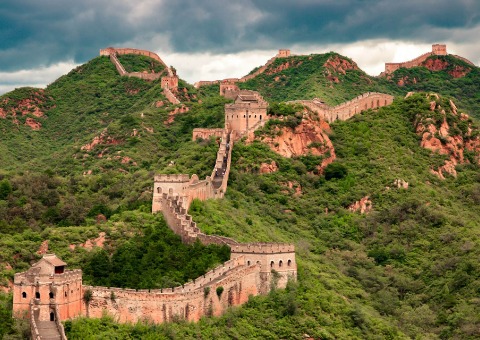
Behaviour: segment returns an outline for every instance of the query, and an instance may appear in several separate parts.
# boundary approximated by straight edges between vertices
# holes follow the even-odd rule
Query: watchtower
[[[55,321],[58,316],[62,320],[71,319],[81,314],[82,306],[82,270],[64,270],[67,264],[53,254],[45,254],[42,259],[25,272],[15,274],[14,278],[13,303],[13,315],[20,318],[31,317],[30,313],[33,312],[36,321]]]
[[[432,46],[432,53],[435,55],[447,55],[446,45],[444,44],[435,44],[433,45]]]

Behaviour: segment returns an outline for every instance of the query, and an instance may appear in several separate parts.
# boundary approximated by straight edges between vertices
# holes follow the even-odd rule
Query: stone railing
[[[180,104],[181,102],[175,96],[171,91],[169,88],[165,87],[164,89],[163,87],[163,93],[168,100],[173,104]]]
[[[61,340],[67,340],[67,336],[66,338],[64,327],[61,321],[61,319],[57,304],[55,304],[55,323],[60,334]]]
[[[331,107],[322,102],[317,99],[311,100],[301,100],[291,101],[287,103],[296,103],[301,104],[318,114],[326,121],[330,123],[334,122],[336,120],[346,120],[359,113],[368,109],[373,109],[389,105],[393,102],[394,97],[390,95],[376,92],[368,92],[348,101],[333,107]]]
[[[31,332],[32,340],[41,340],[40,334],[37,326],[36,323],[34,312],[34,301],[33,298],[30,302],[30,328]]]

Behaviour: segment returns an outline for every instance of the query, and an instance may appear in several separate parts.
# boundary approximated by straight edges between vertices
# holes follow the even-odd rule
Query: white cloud
[[[48,67],[44,67],[26,70],[22,70],[13,72],[0,72],[0,94],[2,94],[11,91],[16,88],[28,86],[33,87],[38,87],[42,88],[51,83],[61,76],[67,73],[78,65],[71,61],[66,62],[62,62]]]
[[[158,36],[153,40],[157,43],[151,46],[163,46],[161,50],[154,51],[164,60],[166,64],[174,66],[177,70],[180,77],[192,84],[200,80],[212,80],[241,77],[247,74],[254,68],[262,65],[277,53],[277,50],[257,50],[228,54],[194,53],[174,53],[165,51],[171,51],[171,47],[167,45],[165,36]],[[335,51],[352,59],[367,73],[374,76],[379,75],[384,69],[385,62],[398,62],[410,60],[424,53],[431,51],[431,44],[417,43],[406,41],[397,41],[375,39],[347,44],[330,44],[324,45],[298,44],[290,47],[293,54],[325,53],[331,51]],[[44,87],[77,66],[73,61],[59,63],[48,67],[12,72],[0,72],[0,94],[10,91],[17,87],[25,86]],[[472,41],[462,42],[436,41],[435,43],[447,43],[447,52],[463,56],[478,65],[480,62],[480,46]],[[141,46],[148,46],[144,42]]]

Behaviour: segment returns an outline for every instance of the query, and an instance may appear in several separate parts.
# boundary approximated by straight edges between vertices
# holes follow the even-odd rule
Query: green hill
[[[478,298],[480,290],[479,245],[480,181],[477,149],[468,150],[478,137],[478,125],[453,110],[448,99],[459,102],[453,92],[440,97],[418,94],[402,99],[411,86],[445,82],[443,92],[453,90],[463,78],[444,80],[441,71],[429,71],[414,85],[397,86],[401,72],[416,72],[420,69],[398,70],[391,79],[369,77],[348,60],[334,53],[277,59],[265,73],[241,85],[261,92],[270,102],[319,97],[334,105],[369,90],[401,95],[391,106],[368,111],[349,120],[331,124],[330,136],[337,158],[321,175],[312,170],[323,158],[318,156],[281,157],[261,141],[261,134],[274,135],[274,124],[261,132],[253,143],[235,143],[228,189],[224,200],[194,201],[190,213],[203,231],[233,237],[239,241],[294,242],[297,250],[298,282],[266,296],[253,297],[245,306],[232,308],[225,316],[204,318],[196,325],[182,321],[158,326],[146,324],[120,325],[107,316],[98,320],[80,319],[65,324],[69,339],[110,338],[269,338],[316,339],[479,338],[480,323]],[[107,284],[122,281],[133,288],[170,286],[198,274],[193,269],[207,270],[227,256],[222,249],[181,248],[182,265],[164,267],[178,247],[167,247],[176,242],[160,216],[150,215],[151,191],[154,173],[196,173],[203,178],[213,166],[218,145],[212,140],[190,141],[193,127],[223,127],[223,100],[214,87],[196,89],[181,81],[191,101],[185,103],[189,110],[175,115],[173,122],[165,123],[175,107],[163,97],[159,83],[119,77],[107,57],[98,57],[65,75],[44,90],[20,89],[0,97],[5,119],[0,118],[0,165],[0,284],[7,286],[14,273],[27,269],[30,263],[39,258],[37,251],[42,241],[49,239],[49,250],[55,252],[73,268],[83,268],[90,283]],[[433,132],[429,140],[436,138],[444,149],[458,147],[460,136],[465,159],[455,166],[456,177],[445,173],[444,181],[431,172],[448,162],[450,155],[435,153],[420,146],[424,136],[417,134],[419,122],[441,128],[444,119],[449,125],[448,135]],[[0,334],[14,335],[23,330],[10,319],[11,298],[0,293]],[[104,249],[90,252],[78,245],[98,236],[101,231],[108,237]],[[130,267],[147,268],[150,260],[156,264],[141,283],[136,276],[124,281]],[[373,210],[366,215],[348,210],[352,203],[368,196]],[[462,105],[478,113],[477,90],[460,98]],[[275,173],[260,173],[260,164],[275,161],[279,168]],[[28,117],[42,124],[38,131],[25,124]],[[45,114],[40,118],[32,102]],[[408,188],[398,185],[400,179],[408,183]],[[124,268],[121,274],[111,268]]]

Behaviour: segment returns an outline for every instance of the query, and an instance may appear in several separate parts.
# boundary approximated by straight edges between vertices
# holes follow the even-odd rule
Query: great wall
[[[432,44],[432,51],[423,54],[409,61],[396,63],[385,63],[385,71],[380,75],[386,76],[392,73],[400,68],[410,68],[420,66],[427,59],[432,56],[443,56],[447,55],[447,48],[445,44]],[[475,66],[473,63],[465,58],[456,55],[452,55],[452,56],[461,60],[473,66]]]
[[[192,243],[198,240],[204,244],[228,245],[231,251],[231,259],[196,279],[177,287],[151,290],[140,290],[82,285],[82,270],[64,270],[67,264],[52,254],[46,255],[25,272],[14,274],[13,315],[18,318],[29,318],[31,327],[32,339],[66,339],[61,321],[83,316],[98,318],[107,313],[120,322],[150,321],[156,323],[182,319],[197,322],[201,317],[211,315],[220,316],[228,307],[245,303],[251,295],[267,294],[272,287],[285,288],[288,280],[296,280],[297,270],[294,245],[273,243],[239,243],[231,238],[203,233],[187,212],[193,200],[220,199],[225,196],[231,164],[231,155],[235,142],[264,125],[269,118],[267,114],[268,104],[258,92],[240,89],[230,82],[224,82],[224,96],[235,99],[233,103],[225,105],[225,128],[208,129],[198,128],[193,130],[192,139],[216,137],[219,142],[217,157],[211,175],[201,180],[195,175],[178,174],[174,175],[160,174],[154,177],[152,213],[162,212],[169,227],[186,243]],[[392,96],[379,93],[367,93],[332,108],[318,99],[307,101],[295,101],[315,112],[325,121],[345,120],[362,111],[388,105],[394,100]],[[132,49],[110,49],[101,50],[101,55],[109,55],[120,75],[137,76],[136,74],[127,74],[115,55],[124,53],[132,53],[150,56],[164,64],[155,53]],[[168,89],[175,84],[170,73],[163,89]],[[290,50],[281,50],[275,58],[290,56]],[[260,74],[266,67],[258,70],[253,74]]]
[[[164,96],[173,104],[180,104],[180,102],[171,91],[178,88],[178,78],[171,68],[166,65],[158,55],[150,51],[128,48],[116,48],[110,47],[105,49],[100,49],[100,56],[108,56],[116,68],[118,73],[122,76],[134,77],[150,81],[161,79],[161,87],[162,87]],[[164,72],[158,73],[134,72],[127,73],[117,56],[127,54],[141,55],[149,57],[157,61],[165,67]],[[163,74],[167,71],[167,75]]]

